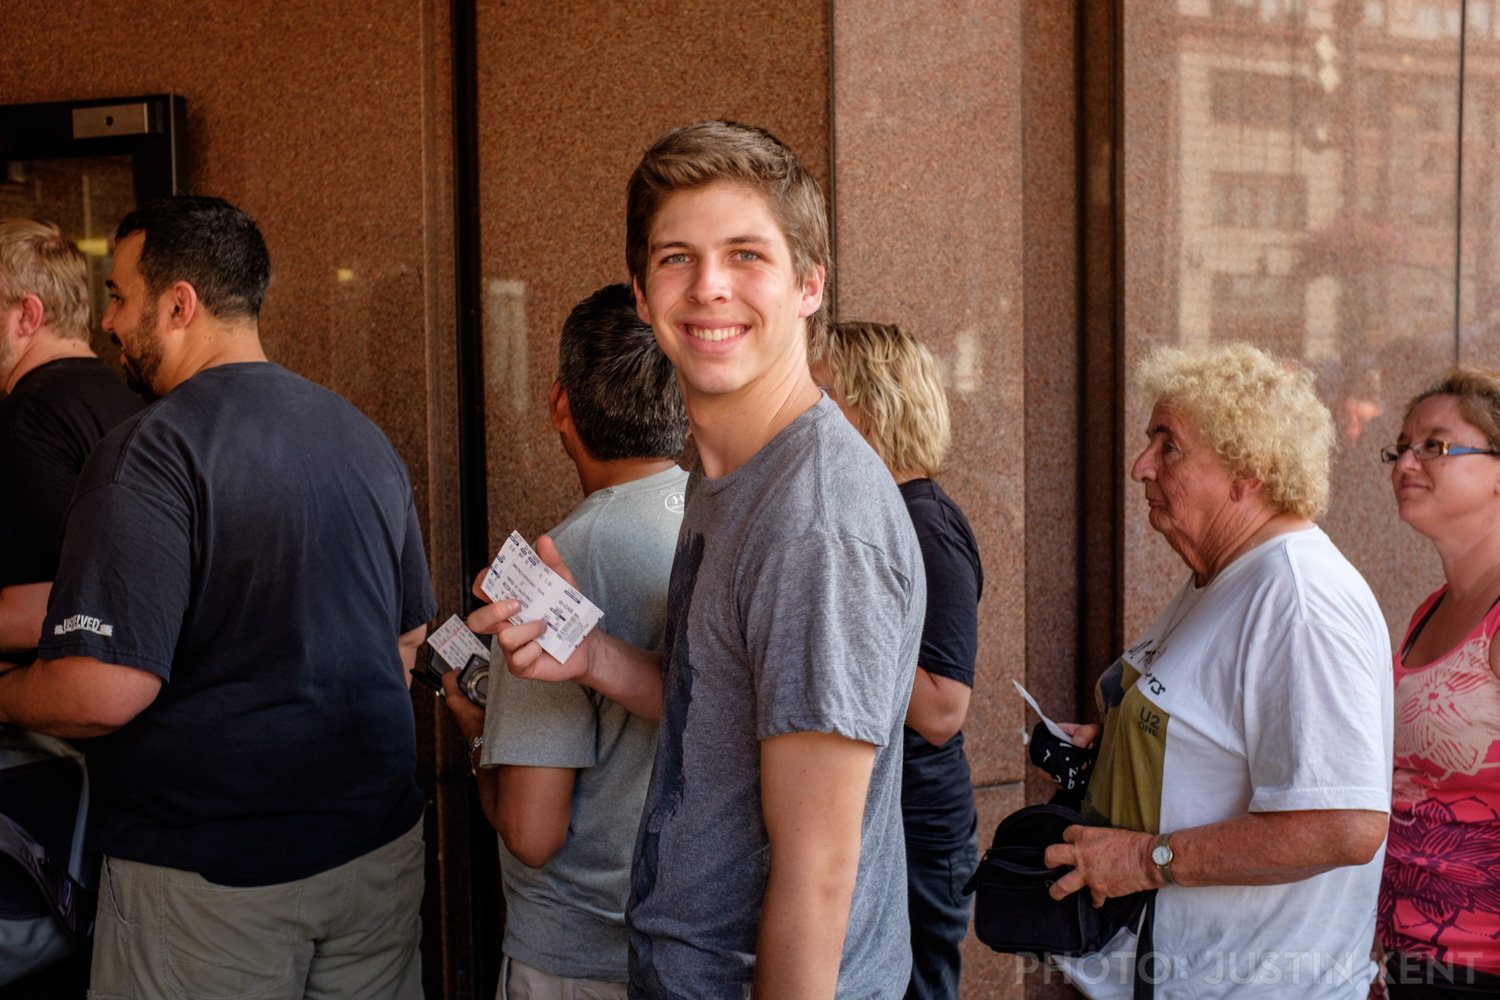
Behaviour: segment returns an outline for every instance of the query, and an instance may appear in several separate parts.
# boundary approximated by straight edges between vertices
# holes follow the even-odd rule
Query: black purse
[[[1063,831],[1070,825],[1089,825],[1077,811],[1062,805],[1044,804],[1026,807],[1005,818],[996,829],[994,839],[964,891],[976,893],[974,916],[976,936],[985,944],[999,952],[1042,956],[1047,954],[1076,957],[1098,952],[1123,928],[1139,928],[1137,956],[1151,955],[1155,889],[1108,900],[1096,909],[1086,888],[1057,901],[1049,895],[1049,888],[1072,869],[1065,867],[1048,868],[1043,857],[1048,846],[1063,842]],[[1155,991],[1138,960],[1135,975],[1135,998],[1150,998]]]

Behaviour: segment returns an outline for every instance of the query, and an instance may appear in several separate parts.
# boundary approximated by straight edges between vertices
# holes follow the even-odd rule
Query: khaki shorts
[[[506,956],[503,961],[497,1000],[627,1000],[627,984],[567,978],[547,973]]]
[[[422,822],[390,843],[348,863],[306,879],[262,887],[229,887],[211,883],[195,873],[106,857],[102,871],[89,998],[93,1000],[297,1000],[305,998],[361,1000],[422,1000],[419,909],[425,884]]]

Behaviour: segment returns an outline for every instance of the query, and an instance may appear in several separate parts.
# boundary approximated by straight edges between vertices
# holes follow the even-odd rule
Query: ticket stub
[[[462,669],[473,655],[480,655],[487,663],[490,658],[489,648],[475,634],[468,629],[463,619],[454,614],[426,640],[436,656],[446,664],[447,669]]]
[[[1053,721],[1044,714],[1031,694],[1017,681],[1013,679],[1013,683],[1018,691],[1027,703],[1040,718],[1049,732],[1058,739],[1071,743],[1070,737]]]
[[[504,543],[481,584],[481,588],[492,601],[513,600],[521,604],[521,612],[509,619],[514,625],[541,619],[548,628],[537,640],[543,649],[559,661],[565,661],[604,615],[600,609],[543,563],[539,556],[518,532],[513,531]]]

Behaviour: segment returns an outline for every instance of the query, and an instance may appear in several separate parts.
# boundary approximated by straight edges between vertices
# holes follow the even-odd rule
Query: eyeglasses
[[[1418,461],[1423,462],[1443,456],[1454,456],[1470,454],[1495,455],[1500,454],[1494,450],[1460,445],[1445,441],[1430,439],[1386,447],[1381,450],[1381,460],[1387,464],[1394,464],[1409,450]]]

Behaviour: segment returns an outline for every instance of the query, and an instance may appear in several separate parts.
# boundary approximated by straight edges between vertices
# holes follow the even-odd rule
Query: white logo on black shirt
[[[85,630],[110,638],[113,634],[113,625],[102,623],[99,618],[82,615],[73,615],[54,627],[54,635],[61,635],[80,630]]]

